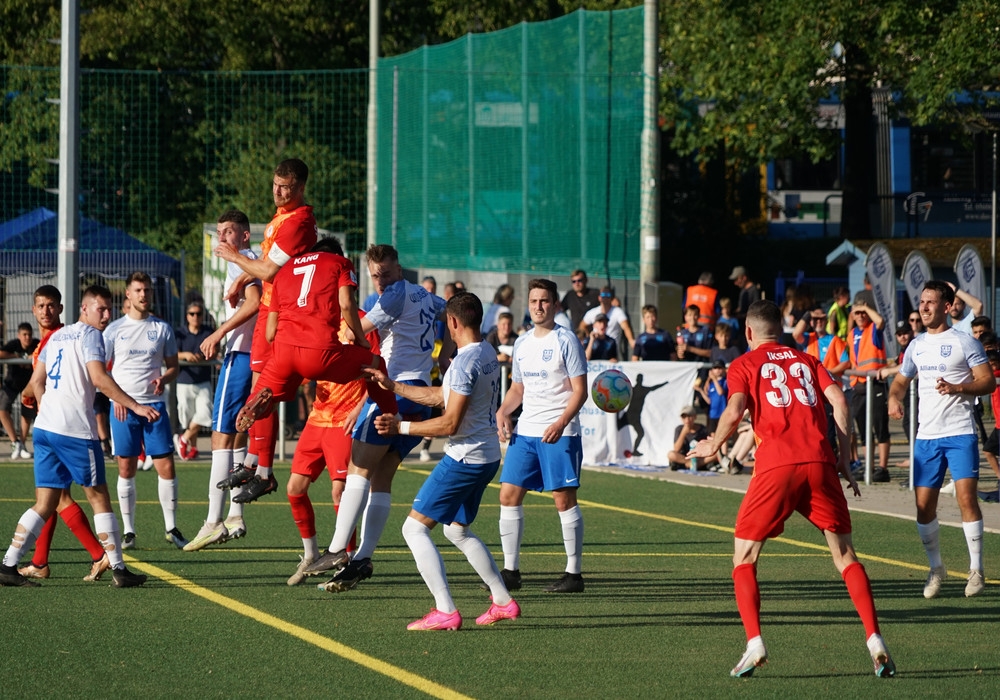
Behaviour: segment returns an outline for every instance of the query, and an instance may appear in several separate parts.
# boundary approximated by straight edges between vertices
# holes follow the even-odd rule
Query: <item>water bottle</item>
[[[689,467],[691,471],[697,471],[697,458],[693,456],[690,459],[690,463]],[[689,444],[689,448],[692,452],[696,448],[698,440],[692,439]]]

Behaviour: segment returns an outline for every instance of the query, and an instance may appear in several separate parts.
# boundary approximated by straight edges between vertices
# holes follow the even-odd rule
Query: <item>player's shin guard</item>
[[[165,527],[165,531],[169,532],[176,527],[175,517],[177,496],[177,478],[167,479],[158,476],[158,495],[164,520]]]
[[[95,513],[94,524],[98,539],[104,543],[104,550],[107,554],[109,563],[113,569],[123,567],[123,557],[121,547],[121,538],[116,517],[113,512]]]
[[[126,533],[135,533],[134,513],[135,513],[136,496],[134,478],[119,477],[117,484],[117,490],[119,501],[119,508],[121,512],[123,531]]]
[[[93,562],[101,559],[104,554],[104,549],[96,537],[82,508],[75,502],[62,510],[59,515],[73,534],[89,553]],[[44,537],[44,528],[42,534]],[[38,548],[36,544],[36,553]]]
[[[734,567],[732,575],[737,606],[748,640],[760,636],[760,596],[756,573],[756,564],[742,564]]]
[[[365,510],[361,526],[361,539],[355,559],[371,558],[387,522],[391,509],[391,494],[387,492],[370,492],[368,504]]]
[[[309,497],[307,493],[301,494],[289,494],[287,495],[294,521],[303,539],[308,539],[316,536],[315,517],[315,513]]]
[[[461,551],[479,576],[490,589],[494,603],[501,606],[507,605],[511,598],[493,558],[485,544],[466,526],[448,524],[443,527],[445,536]]]
[[[500,506],[499,532],[504,556],[504,568],[510,571],[519,570],[519,554],[523,533],[524,523],[523,506]]]
[[[850,596],[865,628],[866,639],[872,635],[880,633],[877,616],[870,581],[864,568],[860,562],[854,562],[846,567],[842,573],[842,577],[848,590]]]
[[[19,520],[9,547],[2,561],[3,565],[16,568],[23,554],[29,549],[44,527],[45,521],[30,507]]]
[[[580,574],[583,544],[583,521],[579,506],[578,505],[565,511],[559,512],[567,560],[566,573]]]
[[[982,518],[981,520],[970,522],[963,522],[962,524],[970,556],[970,570],[979,571],[983,570],[982,548],[983,540],[984,524]]]
[[[346,545],[353,535],[356,525],[364,507],[370,486],[369,480],[357,474],[347,474],[344,491],[341,497],[334,534],[329,550],[335,552],[346,549]]]
[[[226,449],[212,450],[212,460],[208,492],[209,500],[209,506],[206,521],[210,523],[222,522],[226,496],[225,490],[217,488],[215,485],[226,478],[234,464],[234,455],[232,450]]]
[[[440,553],[434,544],[427,526],[413,518],[408,517],[402,528],[402,533],[406,542],[412,553],[419,572],[435,600],[435,609],[445,613],[452,613],[457,609],[450,594],[446,578],[444,566]]]

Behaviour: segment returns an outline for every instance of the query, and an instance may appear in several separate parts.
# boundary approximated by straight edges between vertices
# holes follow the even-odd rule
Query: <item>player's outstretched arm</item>
[[[232,317],[227,319],[201,343],[200,348],[206,359],[213,359],[218,352],[219,346],[225,335],[257,314],[261,296],[260,286],[256,285],[244,285],[244,302]]]
[[[401,421],[397,415],[381,415],[375,418],[375,426],[380,435],[391,435],[402,434],[426,437],[441,437],[453,435],[457,431],[463,420],[469,404],[469,396],[452,392],[447,406],[442,416],[423,421]]]
[[[396,382],[379,369],[371,367],[366,367],[361,370],[364,379],[378,383],[381,387],[396,394],[401,397],[421,404],[433,407],[443,407],[443,389],[438,386],[425,387],[408,385],[404,383]]]
[[[108,373],[103,363],[97,360],[87,361],[87,369],[94,386],[107,396],[116,406],[120,406],[152,422],[159,418],[160,413],[150,406],[139,404],[120,387]]]
[[[737,428],[742,419],[746,406],[746,396],[742,393],[735,393],[729,396],[726,408],[719,420],[716,431],[712,437],[699,441],[693,450],[687,453],[687,457],[709,458],[717,454],[725,442]]]

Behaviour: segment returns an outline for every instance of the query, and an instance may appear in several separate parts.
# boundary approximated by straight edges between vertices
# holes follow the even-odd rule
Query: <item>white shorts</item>
[[[177,407],[178,423],[181,431],[185,430],[193,423],[205,427],[212,427],[213,394],[211,384],[206,382],[197,384],[176,384]]]

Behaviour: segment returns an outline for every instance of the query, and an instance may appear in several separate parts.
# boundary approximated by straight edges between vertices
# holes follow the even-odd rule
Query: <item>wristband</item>
[[[398,426],[398,431],[400,435],[410,435],[410,429],[411,421],[401,421]]]

